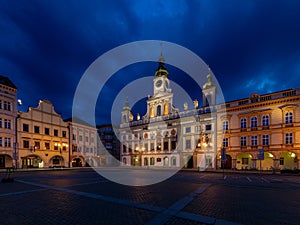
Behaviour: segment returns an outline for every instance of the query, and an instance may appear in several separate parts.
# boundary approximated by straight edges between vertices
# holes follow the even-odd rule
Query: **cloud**
[[[37,105],[36,98],[47,98],[53,102],[58,112],[62,112],[64,117],[69,117],[71,113],[70,109],[75,88],[83,73],[96,58],[107,51],[122,44],[133,41],[148,39],[164,40],[176,43],[188,48],[197,54],[211,67],[221,86],[226,99],[234,100],[238,97],[249,96],[253,91],[262,93],[290,88],[300,87],[299,68],[300,31],[299,26],[300,16],[298,12],[300,7],[300,1],[269,1],[247,0],[242,2],[231,0],[224,2],[215,0],[205,1],[91,1],[87,2],[66,0],[67,1],[53,1],[33,1],[29,4],[25,2],[5,1],[0,2],[0,73],[9,77],[18,85],[20,98],[31,107]],[[121,87],[127,83],[144,75],[152,75],[157,65],[151,64],[147,66],[139,66],[124,71],[124,75],[109,83],[110,88],[105,91],[106,96],[113,98]],[[175,73],[174,80],[184,86],[189,86],[187,79],[181,79]],[[106,113],[99,115],[104,121]]]

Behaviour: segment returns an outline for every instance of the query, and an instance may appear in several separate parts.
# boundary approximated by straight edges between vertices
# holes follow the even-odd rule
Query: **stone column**
[[[236,169],[236,159],[232,159],[232,169]]]
[[[252,162],[251,169],[256,169],[256,167],[257,159],[252,159]]]
[[[280,160],[278,159],[274,159],[273,162],[273,166],[276,172],[277,171],[279,170],[279,166]]]

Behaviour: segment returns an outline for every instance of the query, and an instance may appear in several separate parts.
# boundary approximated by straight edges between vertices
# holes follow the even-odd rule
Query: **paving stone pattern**
[[[1,214],[0,225],[31,224],[73,224],[77,225],[102,224],[166,224],[170,225],[177,224],[181,225],[208,224],[224,225],[228,224],[249,224],[253,225],[268,224],[300,224],[300,218],[298,213],[300,206],[300,177],[267,176],[242,174],[229,174],[223,179],[220,173],[198,173],[194,171],[181,171],[166,181],[153,185],[141,187],[133,187],[117,184],[105,179],[90,169],[68,170],[25,172],[15,172],[15,183],[0,183],[0,210]],[[0,174],[0,178],[5,174]]]

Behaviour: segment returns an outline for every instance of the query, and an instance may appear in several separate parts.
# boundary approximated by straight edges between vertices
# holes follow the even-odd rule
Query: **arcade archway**
[[[44,162],[41,158],[40,156],[32,154],[33,155],[29,155],[25,157],[20,158],[22,159],[22,168],[43,168],[44,166]]]

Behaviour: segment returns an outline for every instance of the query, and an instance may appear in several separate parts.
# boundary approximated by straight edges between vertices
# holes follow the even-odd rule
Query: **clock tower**
[[[166,68],[165,67],[165,60],[161,52],[161,54],[158,60],[158,67],[156,71],[155,72],[155,76],[153,80],[153,87],[154,91],[153,96],[149,97],[147,101],[147,112],[146,116],[149,118],[153,118],[156,117],[170,114],[174,110],[173,105],[173,95],[172,91],[170,87],[170,81],[168,78],[168,72]]]
[[[154,89],[154,96],[164,95],[166,93],[171,93],[171,89],[169,87],[170,82],[168,78],[168,72],[165,67],[165,62],[164,58],[161,54],[158,60],[158,67],[155,73],[155,78],[153,79]]]

